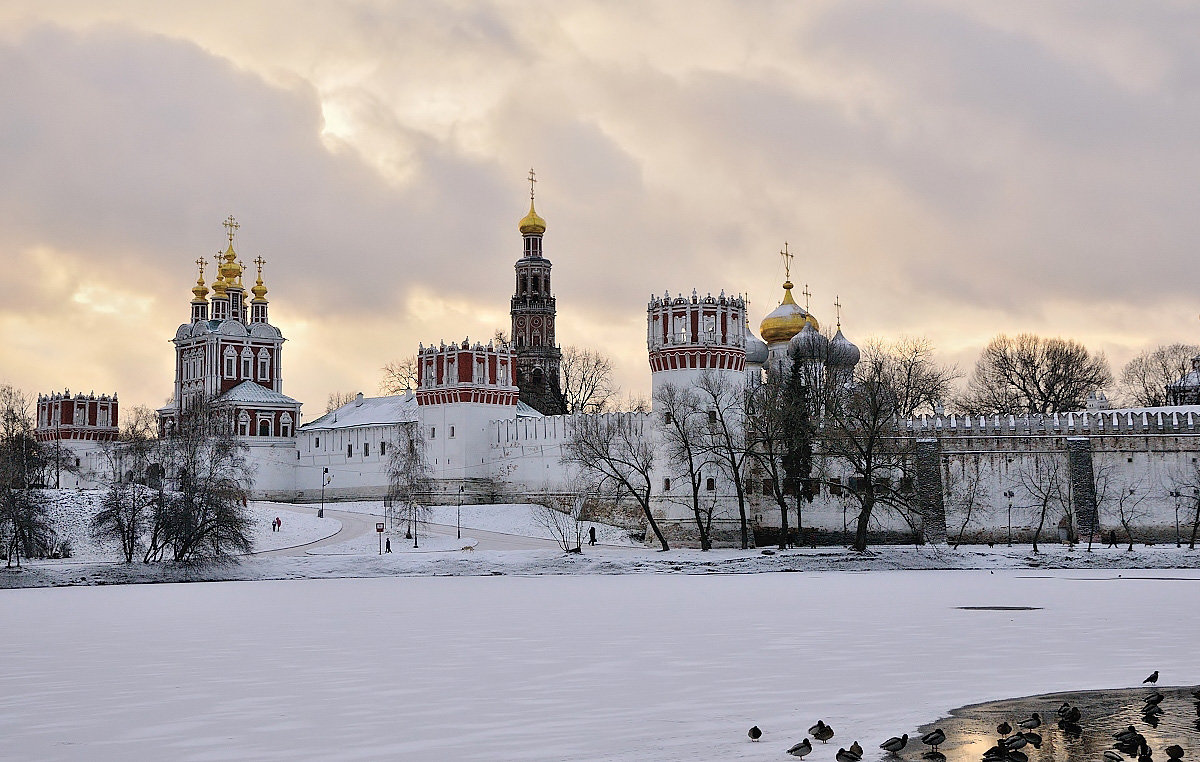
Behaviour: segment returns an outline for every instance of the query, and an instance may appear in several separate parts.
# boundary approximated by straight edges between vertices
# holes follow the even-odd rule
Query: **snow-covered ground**
[[[478,540],[465,536],[460,539],[454,536],[419,532],[416,538],[417,544],[414,548],[414,539],[405,539],[405,532],[393,530],[384,534],[383,539],[390,538],[393,554],[435,553],[452,551],[456,552],[468,548],[473,549]],[[327,545],[307,551],[313,555],[379,555],[382,539],[375,533],[361,535],[345,542]]]
[[[67,540],[71,547],[70,563],[89,563],[121,560],[120,544],[117,540],[96,538],[91,531],[91,521],[102,505],[104,492],[100,490],[63,490],[44,490],[48,501],[48,516],[60,540]],[[253,534],[255,552],[303,545],[335,534],[341,527],[340,522],[332,518],[318,519],[314,516],[280,510],[286,506],[267,502],[251,502],[249,506],[254,521]],[[277,515],[284,520],[280,532],[271,531],[271,523]]]
[[[829,746],[817,745],[808,762],[832,762],[837,748],[859,739],[870,762],[881,759],[876,744],[968,703],[1054,691],[1134,685],[1155,668],[1168,686],[1200,682],[1194,642],[1200,623],[1200,573],[1194,572],[996,571],[768,574],[405,578],[6,590],[0,596],[7,626],[0,656],[0,753],[7,758],[44,760],[213,759],[598,760],[776,760],[820,717],[838,733]],[[961,610],[960,606],[1034,606],[1032,611]],[[754,723],[766,732],[761,743],[750,743],[744,733]],[[910,746],[903,757],[915,761],[924,749]],[[1031,751],[1030,762],[1050,761]]]
[[[537,506],[527,504],[461,505],[461,527],[551,540],[555,537],[536,517]],[[642,545],[632,539],[629,531],[610,525],[592,522],[581,522],[584,539],[586,543],[588,528],[595,527],[597,531],[597,540],[599,544],[630,547]],[[326,502],[326,508],[331,510],[384,516],[384,508],[381,501]],[[441,505],[429,507],[429,522],[447,526],[455,526],[458,519],[458,505]]]

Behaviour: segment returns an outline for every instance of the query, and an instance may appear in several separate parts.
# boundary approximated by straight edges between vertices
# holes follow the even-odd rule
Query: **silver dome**
[[[789,341],[788,353],[793,359],[806,360],[812,360],[824,362],[828,356],[830,341],[810,323],[806,323],[803,329]]]
[[[752,332],[748,332],[745,349],[746,353],[746,362],[754,364],[763,365],[768,361],[768,347],[766,343],[757,337]]]
[[[848,340],[842,333],[839,327],[829,344],[828,355],[828,364],[835,367],[855,367],[861,359],[861,353],[858,347]]]

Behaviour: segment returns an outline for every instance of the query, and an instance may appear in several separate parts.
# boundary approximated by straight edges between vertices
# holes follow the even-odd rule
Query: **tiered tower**
[[[118,436],[118,401],[116,395],[77,394],[72,396],[69,391],[37,396],[37,423],[34,436],[40,442],[59,441],[115,441]]]
[[[740,296],[728,297],[723,290],[717,298],[709,294],[701,299],[694,289],[690,298],[680,295],[673,298],[667,293],[660,297],[652,296],[647,309],[647,338],[653,390],[656,394],[661,386],[669,383],[679,387],[690,386],[705,372],[728,374],[740,385],[745,382],[747,336],[744,299]]]
[[[204,260],[198,260],[199,278],[192,292],[190,322],[180,325],[173,340],[176,348],[176,373],[173,401],[159,411],[160,427],[164,432],[176,425],[183,411],[198,400],[208,399],[229,409],[237,434],[249,437],[292,438],[299,423],[299,402],[281,393],[281,349],[285,340],[277,328],[268,323],[267,291],[262,278],[263,257],[255,258],[258,276],[249,311],[242,279],[244,268],[234,248],[235,235],[239,225],[232,215],[223,222],[227,232],[228,243],[225,251],[217,256],[217,276],[209,290],[204,281]]]
[[[511,302],[511,341],[515,351],[516,367],[515,381],[522,401],[542,414],[551,415],[566,413],[566,407],[560,384],[561,351],[555,337],[556,302],[551,286],[551,262],[543,256],[543,237],[547,223],[535,212],[534,201],[536,177],[531,168],[529,176],[531,205],[529,212],[518,224],[524,243],[523,255],[515,264],[516,277],[515,292]]]

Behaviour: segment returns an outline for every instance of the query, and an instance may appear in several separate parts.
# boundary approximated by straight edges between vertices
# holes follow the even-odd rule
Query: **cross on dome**
[[[232,214],[230,214],[222,223],[225,228],[226,226],[229,243],[232,244],[236,231],[240,226]]]
[[[790,261],[794,258],[793,254],[788,251],[788,243],[786,240],[784,247],[780,252],[785,268],[785,281],[790,281]]]
[[[840,297],[835,294],[835,299],[834,303],[835,309],[836,314],[837,326],[840,330],[840,310],[842,306],[840,303]]]
[[[528,178],[527,178],[530,184],[530,196],[532,202],[535,196],[535,185],[537,181],[535,172],[532,167],[529,171]]]
[[[804,288],[801,293],[805,296],[805,311],[808,313],[810,305],[810,299],[812,295],[808,288],[808,284],[804,283]]]

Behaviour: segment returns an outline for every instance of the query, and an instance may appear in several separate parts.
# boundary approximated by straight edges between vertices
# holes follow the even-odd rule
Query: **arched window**
[[[234,378],[236,374],[236,353],[233,347],[227,347],[224,353],[224,378]]]
[[[260,419],[258,423],[258,436],[271,436],[271,421],[268,419]]]
[[[252,378],[252,371],[253,355],[249,347],[243,349],[241,356],[241,377],[247,380]]]
[[[280,428],[280,437],[288,437],[292,436],[292,424],[293,420],[290,414],[285,412],[281,417]]]
[[[264,348],[258,352],[258,376],[259,380],[268,380],[270,372],[270,356],[268,350]]]
[[[706,479],[706,491],[715,491],[716,488],[715,479],[710,477]]]
[[[238,434],[241,436],[248,436],[250,432],[250,421],[249,414],[244,411],[239,415],[238,422]]]

